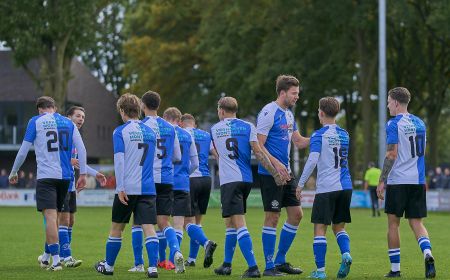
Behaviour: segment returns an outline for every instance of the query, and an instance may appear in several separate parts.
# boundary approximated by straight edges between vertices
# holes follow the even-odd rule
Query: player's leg
[[[139,201],[134,212],[135,222],[142,225],[143,230],[145,235],[145,245],[147,253],[149,266],[147,270],[147,276],[150,278],[158,278],[157,268],[158,254],[158,247],[159,243],[154,226],[157,222],[156,207],[156,196],[140,196]]]
[[[73,225],[74,227],[75,221],[75,212],[72,212],[71,214],[70,212],[69,221],[68,233],[69,239],[69,243],[71,243],[72,239]],[[76,198],[76,195],[75,196]]]
[[[65,199],[62,208],[60,213],[59,211],[59,232],[60,252],[60,256],[65,267],[77,267],[82,264],[82,260],[78,260],[72,257],[71,242],[71,233],[69,236],[69,228],[71,229],[74,223],[74,215],[76,211],[76,192],[68,192]]]
[[[372,216],[375,217],[377,213],[378,216],[380,216],[378,201],[378,198],[376,193],[376,189],[375,187],[371,187],[369,188],[370,192],[372,207]]]
[[[131,230],[132,234],[132,244],[134,259],[134,266],[127,271],[131,272],[145,272],[144,266],[143,251],[143,230],[142,225],[140,225],[136,224],[136,219],[133,225]]]
[[[161,263],[160,266],[168,270],[172,270],[176,268],[173,264],[174,256],[177,252],[181,252],[179,244],[175,230],[171,225],[169,221],[169,216],[165,215],[159,215],[157,218],[158,226],[162,232],[164,236],[166,241],[166,245],[164,243],[160,243],[160,250],[159,254]],[[164,256],[165,258],[165,246],[169,247],[169,260],[165,260],[161,257]],[[164,252],[161,252],[163,248],[164,248]]]
[[[224,253],[224,260],[222,265],[214,270],[215,274],[220,275],[231,275],[231,270],[233,257],[237,242],[237,232],[235,226],[232,222],[231,217],[225,217],[224,221],[226,228],[225,238]]]
[[[264,224],[262,230],[262,241],[265,260],[265,268],[264,275],[271,276],[283,276],[275,268],[274,258],[276,241],[276,235],[277,227],[280,216],[282,197],[282,193],[281,188],[276,185],[272,176],[263,175],[259,175],[258,179],[260,183],[261,193],[265,213]]]
[[[249,232],[246,226],[245,219],[244,215],[232,215],[231,219],[237,230],[237,238],[240,249],[246,261],[248,266],[248,270],[243,273],[242,278],[251,278],[260,277],[260,273],[257,265],[253,250],[252,240]]]
[[[60,263],[59,250],[58,225],[57,227],[57,209],[44,209],[42,211],[46,221],[46,242],[48,246],[49,251],[52,257],[52,266],[55,267],[59,266],[62,267]]]
[[[427,215],[426,200],[426,196],[425,187],[422,185],[409,185],[408,188],[408,201],[407,206],[405,212],[405,217],[409,220],[409,224],[411,228],[414,233],[419,246],[423,254],[425,263],[425,278],[433,278],[436,276],[436,272],[434,262],[434,258],[431,251],[431,244],[427,230],[423,224],[423,220]]]

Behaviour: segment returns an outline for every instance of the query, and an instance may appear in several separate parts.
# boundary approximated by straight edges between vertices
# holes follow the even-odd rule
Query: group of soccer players
[[[350,208],[352,184],[348,166],[350,135],[336,124],[336,116],[340,110],[339,101],[332,97],[325,97],[319,100],[318,117],[323,127],[307,138],[300,135],[291,108],[299,98],[299,82],[294,76],[280,75],[276,81],[277,99],[264,107],[258,115],[257,126],[237,118],[238,102],[234,97],[222,97],[218,102],[217,112],[220,121],[211,127],[210,133],[197,129],[193,115],[183,114],[175,106],[165,110],[161,119],[157,114],[161,99],[158,93],[149,91],[140,98],[131,94],[123,94],[116,104],[124,124],[115,129],[113,137],[116,192],[112,209],[112,225],[106,245],[106,258],[95,264],[96,272],[112,276],[116,259],[121,247],[123,230],[133,214],[132,239],[135,266],[128,271],[145,273],[150,278],[158,277],[157,267],[183,273],[186,266],[194,266],[200,245],[205,249],[203,267],[210,267],[217,244],[206,236],[201,225],[202,216],[206,213],[211,185],[208,162],[210,152],[218,160],[222,213],[225,225],[224,258],[222,265],[213,271],[218,275],[231,275],[235,247],[237,243],[248,265],[242,278],[259,278],[261,275],[254,256],[252,240],[245,221],[246,201],[252,187],[251,153],[259,161],[258,175],[265,215],[262,238],[265,266],[262,276],[283,276],[287,274],[301,274],[302,270],[286,262],[286,255],[294,240],[303,214],[300,204],[303,187],[317,165],[316,193],[311,218],[314,228],[313,248],[317,269],[311,273],[310,278],[325,279],[326,229],[331,225],[341,252],[341,264],[336,278],[344,278],[349,274],[352,261],[349,236],[344,225],[351,222]],[[38,210],[43,212],[46,225],[46,252],[38,258],[41,266],[54,271],[63,268],[59,255],[66,267],[76,267],[82,263],[71,256],[69,228],[73,225],[73,214],[59,220],[60,234],[58,239],[58,213],[68,207],[70,214],[75,212],[76,204],[73,191],[84,189],[86,173],[94,175],[100,182],[104,182],[104,176],[86,166],[86,151],[78,129],[82,124],[71,112],[68,119],[58,114],[53,100],[47,96],[37,99],[38,115],[30,120],[24,140],[12,168],[10,181],[17,181],[17,173],[30,147],[34,142],[38,167],[36,197]],[[427,278],[435,277],[434,260],[428,235],[422,221],[426,214],[424,175],[425,126],[422,120],[406,111],[411,96],[407,88],[395,88],[389,91],[388,108],[393,117],[386,127],[388,148],[377,192],[382,200],[386,192],[385,212],[389,215],[388,244],[391,269],[385,277],[400,277],[399,221],[404,212],[414,232],[425,258],[425,274]],[[289,155],[291,143],[301,149],[309,147],[310,153],[298,183],[291,171]],[[190,237],[189,259],[185,260],[180,249],[184,229]],[[281,230],[276,254],[277,227],[282,207],[286,209],[287,218]],[[74,167],[80,171],[76,187],[68,191],[69,185],[74,183]],[[146,248],[148,259],[148,269],[144,270],[143,242]],[[143,110],[145,119],[139,119]],[[166,258],[166,246],[170,255]]]

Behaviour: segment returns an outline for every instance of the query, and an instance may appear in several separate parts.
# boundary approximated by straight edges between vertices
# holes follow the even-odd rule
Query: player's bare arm
[[[301,136],[299,132],[298,131],[294,131],[292,135],[292,141],[296,147],[300,149],[304,149],[308,147],[310,143],[310,138],[305,137]]]
[[[270,161],[267,155],[263,151],[258,143],[259,142],[250,142],[253,152],[258,161],[260,162],[265,169],[269,171],[272,176],[274,177],[275,181],[278,186],[281,186],[286,184],[286,180],[275,168]]]
[[[384,199],[384,196],[385,182],[397,158],[398,152],[398,145],[396,144],[389,144],[388,143],[387,148],[386,156],[384,161],[382,173],[380,177],[379,182],[377,189],[377,195],[380,199]]]
[[[257,136],[259,144],[260,149],[268,158],[270,162],[276,170],[277,172],[278,173],[284,177],[284,180],[290,180],[290,175],[286,167],[277,159],[271,155],[264,145],[267,139],[267,136],[258,133]]]

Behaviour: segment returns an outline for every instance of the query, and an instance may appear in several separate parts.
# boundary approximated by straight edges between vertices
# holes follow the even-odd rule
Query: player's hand
[[[76,189],[78,193],[83,190],[86,186],[86,174],[81,174],[78,179],[77,181],[76,188]]]
[[[277,186],[281,187],[285,185],[286,185],[287,182],[283,176],[278,173],[274,176],[274,179]]]
[[[128,205],[127,201],[129,200],[128,197],[124,191],[120,191],[118,194],[118,197],[121,203],[125,205]]]
[[[75,158],[71,158],[71,164],[74,168],[78,169],[80,168],[79,165],[79,160]]]
[[[385,183],[384,182],[380,182],[378,185],[376,190],[378,198],[382,200],[384,200]]]
[[[18,181],[18,176],[17,172],[11,172],[11,175],[10,173],[8,180],[9,178],[9,183],[14,184],[16,184]]]
[[[105,175],[99,172],[96,175],[96,179],[100,184],[103,188],[106,184],[107,180]]]
[[[281,163],[277,160],[273,161],[275,162],[272,162],[273,165],[276,170],[284,179],[284,180],[288,181],[292,178],[291,177],[286,167]]]
[[[296,191],[296,198],[299,200],[301,200],[302,196],[302,192],[303,188],[299,186],[297,186]]]

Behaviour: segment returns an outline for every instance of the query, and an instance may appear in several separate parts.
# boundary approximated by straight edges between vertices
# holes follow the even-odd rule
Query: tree
[[[11,48],[15,62],[18,66],[22,67],[35,83],[38,89],[45,95],[52,96],[60,109],[64,110],[67,85],[71,77],[70,72],[70,67],[73,57],[89,44],[92,37],[93,25],[99,11],[106,1],[76,0],[59,1],[55,0],[31,0],[15,1],[0,1],[0,40],[6,42],[6,46]],[[28,67],[31,60],[37,60],[40,67],[38,73]]]

